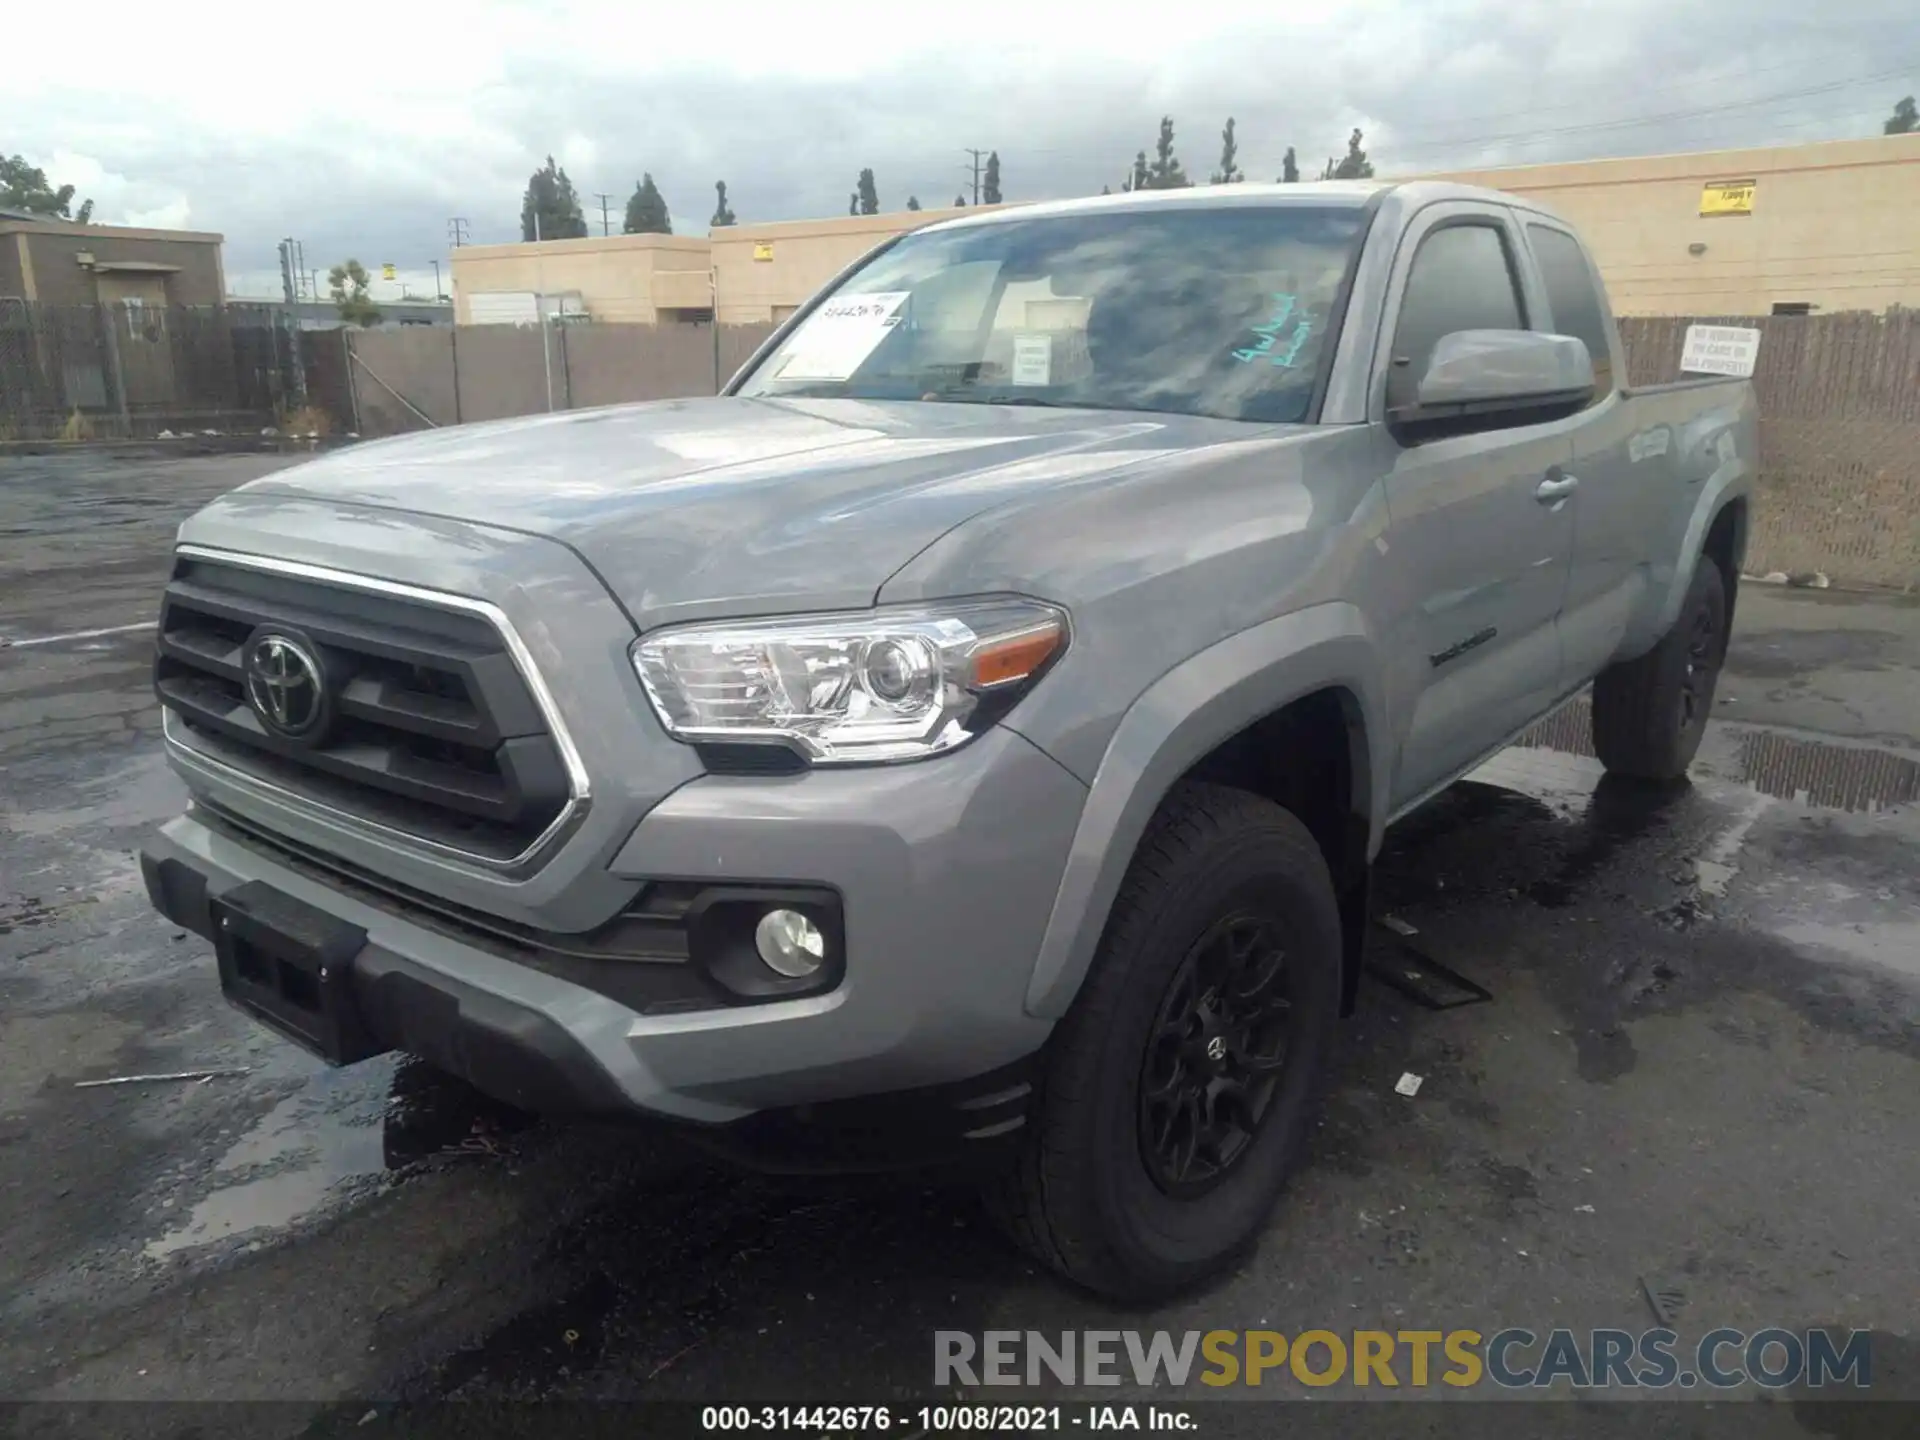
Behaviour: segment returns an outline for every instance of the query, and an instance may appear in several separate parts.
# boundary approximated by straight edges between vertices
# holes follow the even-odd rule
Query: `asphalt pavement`
[[[1720,703],[1691,782],[1657,792],[1604,780],[1576,706],[1423,808],[1392,833],[1379,872],[1373,978],[1341,1036],[1337,1077],[1311,1156],[1255,1254],[1217,1286],[1150,1311],[1117,1311],[1066,1287],[1004,1246],[965,1192],[867,1183],[794,1185],[724,1173],[654,1133],[530,1123],[393,1056],[333,1072],[268,1036],[220,1003],[207,948],[150,912],[131,852],[184,798],[158,752],[147,630],[178,519],[213,495],[286,462],[277,456],[165,461],[72,457],[0,460],[0,1399],[273,1400],[270,1430],[353,1428],[393,1400],[887,1398],[929,1392],[935,1330],[1239,1329],[1647,1327],[1660,1303],[1682,1328],[1834,1325],[1873,1331],[1876,1394],[1920,1396],[1920,604],[1908,600],[1746,586]],[[1892,1413],[1779,1396],[1753,1407],[1743,1434],[1889,1435]],[[1436,960],[1492,998],[1437,1010],[1390,985]],[[239,1066],[246,1072],[195,1082],[76,1088],[85,1079]],[[1529,1410],[1528,1433],[1558,1433],[1550,1412],[1593,1418],[1591,1405]]]

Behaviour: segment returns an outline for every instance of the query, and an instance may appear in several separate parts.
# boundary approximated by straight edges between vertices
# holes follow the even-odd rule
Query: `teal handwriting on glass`
[[[1264,357],[1273,365],[1282,368],[1292,368],[1313,329],[1311,318],[1303,315],[1285,344],[1276,347],[1276,343],[1292,318],[1297,305],[1297,297],[1287,293],[1275,293],[1271,296],[1274,307],[1265,323],[1252,327],[1253,333],[1261,338],[1255,344],[1232,351],[1235,360],[1245,363]]]

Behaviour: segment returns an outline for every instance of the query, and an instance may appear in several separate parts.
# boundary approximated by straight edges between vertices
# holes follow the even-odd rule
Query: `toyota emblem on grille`
[[[305,643],[285,633],[261,631],[248,642],[244,665],[248,701],[268,732],[285,739],[309,739],[320,729],[328,708],[324,677],[319,661]]]

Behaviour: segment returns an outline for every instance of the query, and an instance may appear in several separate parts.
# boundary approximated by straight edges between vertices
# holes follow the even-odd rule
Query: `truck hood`
[[[887,578],[928,545],[970,517],[1041,488],[1098,483],[1120,471],[1274,434],[1274,427],[1158,414],[937,403],[722,398],[631,405],[456,427],[348,448],[243,486],[249,496],[296,495],[310,502],[398,510],[546,537],[569,546],[595,570],[642,629],[681,619],[868,605]]]

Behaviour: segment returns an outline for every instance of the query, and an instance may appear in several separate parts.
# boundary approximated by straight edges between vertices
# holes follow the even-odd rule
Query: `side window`
[[[1605,312],[1599,289],[1579,243],[1564,231],[1540,225],[1529,225],[1528,236],[1544,283],[1555,333],[1576,337],[1586,344],[1594,364],[1595,402],[1610,394],[1614,386]]]
[[[1527,325],[1504,233],[1491,223],[1452,224],[1433,231],[1421,242],[1412,263],[1395,332],[1387,399],[1389,407],[1409,403],[1439,338],[1453,332],[1472,329],[1524,329]]]

